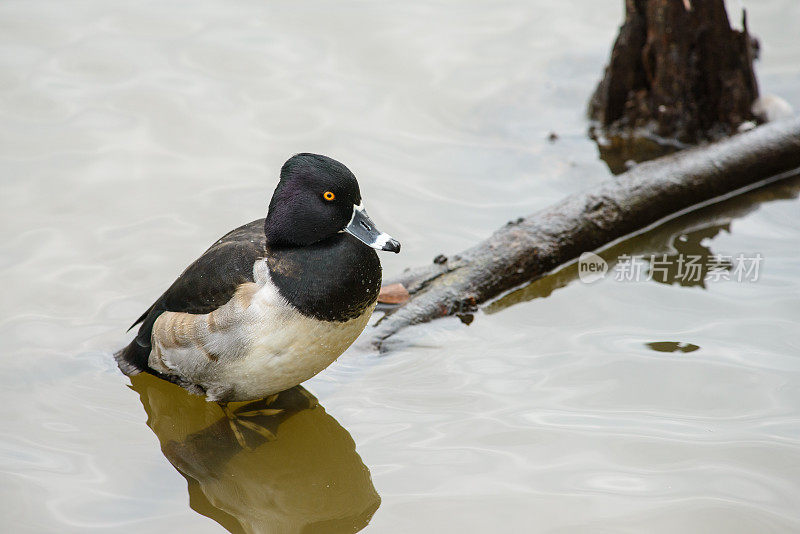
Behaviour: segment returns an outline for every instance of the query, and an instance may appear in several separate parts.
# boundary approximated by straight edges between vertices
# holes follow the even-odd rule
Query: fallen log
[[[385,349],[385,340],[405,327],[452,315],[470,314],[481,304],[513,288],[543,275],[587,251],[595,250],[626,235],[672,217],[694,206],[731,193],[800,167],[800,117],[765,125],[716,143],[694,148],[641,164],[626,173],[613,177],[586,191],[574,194],[546,209],[509,222],[484,241],[452,257],[437,256],[431,265],[407,271],[386,284],[399,283],[408,291],[410,298],[404,305],[388,312],[372,329],[372,344],[380,350]]]
[[[709,273],[711,263],[715,254],[713,244],[704,243],[706,239],[711,239],[722,232],[730,233],[732,222],[753,213],[768,203],[781,200],[796,200],[800,194],[800,168],[747,188],[743,193],[728,195],[701,208],[691,209],[677,217],[671,217],[646,229],[625,237],[597,251],[599,256],[608,264],[608,273],[616,278],[620,256],[639,257],[647,264],[649,258],[682,254],[688,259],[689,255],[701,256],[701,279],[684,279],[677,267],[677,260],[673,263],[667,275],[667,280],[653,276],[652,282],[705,287],[705,274]],[[510,291],[482,306],[481,311],[486,314],[493,314],[515,305],[538,298],[545,298],[580,279],[578,262],[570,262],[554,271]],[[647,271],[652,272],[652,263]]]

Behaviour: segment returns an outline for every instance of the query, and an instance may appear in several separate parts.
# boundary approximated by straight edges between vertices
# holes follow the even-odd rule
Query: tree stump
[[[617,156],[618,162],[608,162],[614,171],[625,170],[619,164],[627,159],[642,160],[702,142],[716,140],[733,134],[745,121],[762,122],[751,109],[758,96],[758,87],[753,68],[753,61],[757,51],[757,42],[750,37],[744,11],[742,31],[731,29],[723,0],[626,0],[626,17],[613,48],[609,64],[590,102],[589,115],[595,122],[590,133],[599,143],[602,155]]]

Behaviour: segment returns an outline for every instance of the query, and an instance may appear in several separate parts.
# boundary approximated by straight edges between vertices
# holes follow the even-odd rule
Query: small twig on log
[[[593,250],[693,206],[800,167],[800,117],[791,120],[772,123],[716,143],[695,148],[642,164],[587,191],[572,195],[552,206],[529,216],[512,221],[479,244],[451,258],[438,257],[432,265],[408,271],[388,283],[401,283],[412,297],[406,304],[383,318],[372,331],[374,345],[381,350],[386,339],[404,327],[441,317],[474,311],[478,305],[512,288],[542,275],[588,251]]]

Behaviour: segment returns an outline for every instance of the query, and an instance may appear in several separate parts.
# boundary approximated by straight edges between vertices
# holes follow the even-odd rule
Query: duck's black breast
[[[304,315],[326,321],[345,321],[358,317],[375,302],[380,289],[382,272],[380,262],[376,252],[349,234],[339,233],[334,236],[309,246],[290,248],[268,248],[266,256],[272,280],[281,295]]]

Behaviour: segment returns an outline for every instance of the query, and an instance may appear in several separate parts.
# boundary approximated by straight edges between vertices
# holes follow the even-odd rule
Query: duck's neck
[[[272,280],[284,298],[305,315],[328,321],[345,321],[358,317],[375,302],[381,283],[381,266],[376,252],[346,233],[338,233],[331,237],[311,245],[299,247],[268,247],[267,259]]]

